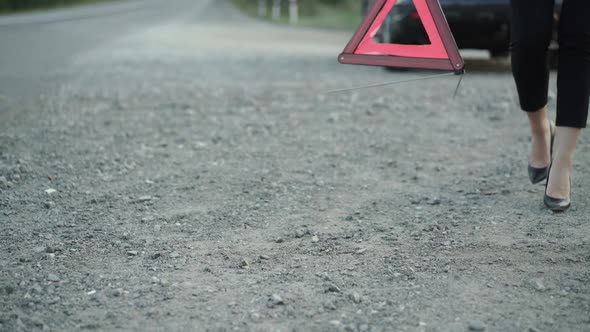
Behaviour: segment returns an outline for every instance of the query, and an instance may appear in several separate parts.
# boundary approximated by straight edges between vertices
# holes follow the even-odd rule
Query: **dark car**
[[[457,44],[460,49],[478,49],[489,50],[492,57],[508,55],[510,35],[510,21],[511,15],[510,0],[439,0]],[[412,0],[398,0],[379,31],[376,37],[379,42],[403,44],[428,44],[429,40]],[[558,20],[562,0],[557,0],[554,18]],[[363,15],[365,15],[373,1],[365,0],[363,4]],[[550,49],[555,50],[557,45],[554,41]]]

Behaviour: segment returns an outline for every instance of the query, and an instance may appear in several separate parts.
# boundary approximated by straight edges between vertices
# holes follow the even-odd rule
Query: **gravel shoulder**
[[[387,73],[382,69],[339,65],[335,59],[349,36],[345,33],[272,26],[243,17],[224,1],[212,1],[191,16],[128,35],[78,56],[59,74],[64,80],[57,90],[31,101],[26,106],[0,115],[0,331],[161,330],[231,331],[582,331],[590,329],[590,229],[588,200],[590,184],[582,174],[589,172],[588,133],[583,134],[575,167],[572,210],[557,216],[542,208],[543,186],[529,186],[526,176],[527,132],[525,118],[518,110],[513,82],[506,64],[471,59],[458,98],[452,99],[455,77],[327,96],[328,90],[422,75],[416,72]]]

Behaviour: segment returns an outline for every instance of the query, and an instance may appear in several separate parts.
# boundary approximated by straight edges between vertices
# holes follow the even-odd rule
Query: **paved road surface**
[[[148,0],[131,0],[55,11],[51,12],[5,16],[0,16],[0,39],[2,43],[2,52],[0,52],[0,93],[7,103],[9,98],[13,103],[25,100],[58,85],[60,73],[77,55],[88,52],[129,33],[167,22],[177,22],[192,18],[200,13],[205,1],[173,0],[168,1]]]

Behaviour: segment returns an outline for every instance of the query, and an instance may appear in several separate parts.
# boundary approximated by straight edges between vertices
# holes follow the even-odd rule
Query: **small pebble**
[[[319,242],[319,237],[316,235],[315,234],[312,238],[312,242],[315,243]]]
[[[130,256],[136,256],[138,255],[138,251],[133,250],[131,251],[127,251],[127,255]]]
[[[154,220],[155,220],[155,218],[151,216],[145,216],[147,217],[143,217],[141,220],[142,223],[145,223],[150,222]]]
[[[240,263],[240,267],[243,269],[249,269],[250,267],[250,263],[247,259],[243,259]]]
[[[339,287],[332,283],[331,283],[327,285],[326,292],[339,292],[341,291]]]
[[[546,288],[541,279],[534,279],[530,281],[534,289],[541,292],[546,290]]]
[[[350,293],[350,298],[353,302],[357,304],[361,303],[362,300],[359,294],[355,292],[351,294]]]
[[[484,323],[480,321],[476,320],[473,320],[468,322],[468,330],[478,332],[485,331],[486,327]]]
[[[263,260],[270,260],[270,257],[266,255],[260,255],[259,258]]]
[[[119,288],[118,289],[114,289],[111,294],[113,295],[111,296],[117,297],[121,296],[123,293],[123,289]]]
[[[270,299],[273,305],[284,305],[284,302],[281,296],[277,294],[273,294]]]
[[[364,248],[360,248],[362,249],[359,249],[354,253],[358,254],[362,254],[368,249]]]
[[[324,305],[323,305],[325,309],[332,310],[336,310],[337,308],[336,304],[332,301],[327,301],[329,302],[324,303]]]
[[[295,236],[297,238],[301,238],[307,234],[307,230],[302,229],[298,229],[297,231],[296,229]]]
[[[439,205],[441,204],[441,200],[439,199],[433,199],[430,203],[430,205]]]
[[[10,294],[14,293],[14,289],[15,290],[13,286],[8,285],[4,286],[4,293],[7,295],[12,295]]]
[[[38,284],[34,284],[31,289],[33,291],[37,293],[42,293],[43,290],[42,289],[40,285]]]
[[[59,282],[60,280],[60,279],[57,275],[53,274],[48,274],[47,279],[50,281],[55,282]]]
[[[137,199],[137,202],[146,202],[152,200],[152,196],[146,195],[147,196],[142,196]]]

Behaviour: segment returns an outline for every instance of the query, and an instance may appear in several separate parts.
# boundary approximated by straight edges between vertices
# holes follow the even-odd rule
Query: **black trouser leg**
[[[559,25],[559,61],[557,87],[558,88],[556,125],[566,127],[585,128],[587,123],[590,91],[590,0],[564,0]]]
[[[511,0],[512,17],[511,22],[511,40],[510,44],[512,68],[521,107],[524,111],[531,112],[537,111],[547,104],[548,94],[549,70],[547,59],[547,51],[552,38],[553,22],[554,0]]]
[[[531,112],[537,111],[547,104],[547,99],[549,72],[546,53],[552,36],[553,22],[554,0],[511,0],[512,12],[511,35],[511,51],[512,69],[518,92],[521,107],[524,111]],[[590,89],[590,0],[564,0],[561,14],[558,39],[559,43],[559,57],[556,125],[560,126],[580,128],[586,127],[588,113]]]

